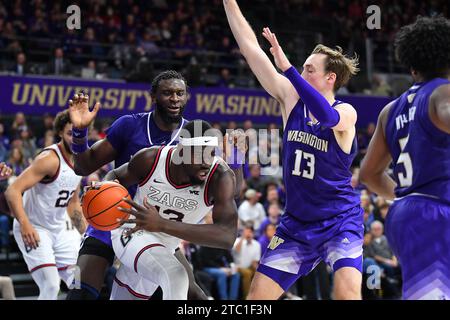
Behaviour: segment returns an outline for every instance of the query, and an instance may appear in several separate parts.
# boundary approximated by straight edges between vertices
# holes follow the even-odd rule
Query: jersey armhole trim
[[[145,179],[139,183],[139,187],[141,187],[146,184],[153,174],[156,168],[159,161],[160,157],[163,147],[160,147],[158,150],[157,154],[152,167],[150,171],[147,175]]]
[[[171,180],[169,170],[170,163],[173,151],[174,151],[175,147],[172,147],[168,152],[166,158],[165,170],[166,176],[167,181],[176,189],[181,189],[186,188],[192,186],[192,184],[190,183],[182,185],[178,185],[173,181]]]
[[[54,176],[52,177],[45,177],[38,183],[45,184],[49,184],[53,182],[58,178],[60,171],[61,164],[61,160],[56,150],[55,150],[51,148],[45,148],[47,149],[43,149],[40,153],[41,153],[45,151],[52,151],[57,155],[59,163],[58,166],[58,168]]]
[[[217,162],[211,171],[210,175],[209,175],[205,185],[204,194],[204,201],[207,207],[212,206],[212,203],[209,202],[208,195],[209,184],[211,180],[211,179],[219,165]]]

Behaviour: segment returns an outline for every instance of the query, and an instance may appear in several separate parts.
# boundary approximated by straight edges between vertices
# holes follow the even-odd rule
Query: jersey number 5
[[[398,180],[401,187],[407,187],[412,185],[413,174],[413,170],[411,158],[408,152],[402,152],[399,157],[397,161],[397,164],[403,164],[404,168],[405,168],[405,172],[399,172],[398,175]],[[403,151],[408,141],[409,136],[406,137],[401,139],[399,139],[400,149]]]
[[[301,176],[308,179],[312,179],[314,178],[315,170],[315,158],[314,154],[311,154],[298,149],[295,152],[296,156],[294,165],[294,169],[292,170],[292,174],[296,176]],[[302,169],[304,170],[300,170],[301,165],[303,158],[306,162],[306,166]]]

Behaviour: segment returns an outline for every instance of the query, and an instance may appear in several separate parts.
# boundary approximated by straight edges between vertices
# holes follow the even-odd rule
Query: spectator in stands
[[[4,162],[6,160],[9,148],[10,142],[9,138],[5,135],[4,127],[3,123],[0,123],[0,162]]]
[[[275,202],[269,205],[267,210],[268,216],[263,220],[257,233],[257,236],[264,234],[265,227],[269,224],[273,224],[278,227],[281,217],[282,211],[278,203],[276,202]]]
[[[230,250],[208,247],[200,247],[198,253],[199,258],[204,271],[214,278],[216,282],[218,297],[221,300],[237,300],[239,296],[240,275],[235,266]]]
[[[238,209],[239,219],[240,223],[243,225],[251,223],[254,229],[258,230],[263,220],[265,219],[266,215],[264,208],[261,203],[258,202],[261,197],[261,193],[260,193],[253,189],[248,189],[245,193],[246,200],[240,205]]]
[[[220,76],[216,84],[216,86],[220,87],[231,88],[235,87],[235,85],[232,77],[228,68],[223,68],[222,70],[221,68]]]
[[[8,166],[12,168],[13,172],[13,176],[18,176],[25,170],[28,165],[27,161],[24,157],[23,152],[21,147],[13,147],[10,151],[10,155],[7,162]]]
[[[32,159],[36,156],[37,147],[36,146],[35,138],[32,137],[31,134],[29,127],[28,127],[21,130],[20,131],[20,137],[23,153],[24,158],[27,163],[31,163]]]
[[[263,193],[266,185],[266,181],[267,179],[265,177],[261,176],[261,168],[259,164],[253,164],[249,166],[250,172],[250,178],[247,179],[247,183],[248,187],[257,191],[261,193]]]
[[[234,245],[232,250],[235,263],[241,276],[242,294],[243,298],[245,298],[249,291],[252,280],[260,260],[261,256],[261,247],[259,242],[254,239],[254,230],[252,224],[246,224],[243,229],[242,236],[237,238]]]
[[[28,127],[27,122],[25,116],[23,112],[19,112],[17,113],[16,114],[14,120],[11,127],[12,135],[12,139],[15,139],[20,137],[20,132],[23,130],[28,130]]]
[[[272,238],[275,234],[277,226],[276,224],[268,223],[270,224],[265,224],[262,235],[258,238],[258,242],[260,243],[261,251],[261,256],[265,254],[264,253],[268,246]]]
[[[70,60],[65,58],[63,49],[61,47],[57,47],[54,51],[54,55],[47,65],[46,72],[47,74],[54,75],[67,75],[71,73],[72,71],[72,66]]]
[[[367,248],[367,256],[373,258],[377,263],[384,271],[386,275],[392,277],[399,273],[399,266],[397,258],[394,255],[388,243],[387,239],[383,233],[384,229],[383,223],[379,221],[374,221],[370,227],[370,231],[372,236],[372,240]]]
[[[373,76],[372,81],[372,87],[371,94],[377,96],[392,96],[393,94],[392,89],[383,76],[377,73],[376,72]]]
[[[34,73],[32,70],[31,66],[27,63],[27,61],[25,53],[21,52],[17,54],[16,58],[16,62],[10,70],[18,75],[22,76],[27,74]]]

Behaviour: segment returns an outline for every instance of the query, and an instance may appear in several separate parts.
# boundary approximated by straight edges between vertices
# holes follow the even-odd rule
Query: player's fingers
[[[119,225],[122,226],[125,224],[137,224],[137,220],[135,219],[119,219],[118,217],[117,222],[121,224]]]
[[[95,117],[98,112],[101,106],[102,105],[98,102],[96,102],[94,106],[92,111],[94,115]]]
[[[117,208],[118,210],[126,213],[135,215],[136,211],[134,211],[128,208],[123,208],[125,207],[118,206]]]
[[[122,200],[127,203],[129,204],[136,209],[139,210],[145,211],[146,209],[140,205],[133,201],[127,198],[123,198]]]
[[[69,107],[73,107],[73,103],[74,105],[73,101],[74,100],[69,100]]]

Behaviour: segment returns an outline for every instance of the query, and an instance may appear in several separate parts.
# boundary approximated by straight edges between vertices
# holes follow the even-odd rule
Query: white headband
[[[179,138],[179,143],[184,146],[209,146],[218,147],[218,138],[216,137],[210,137],[206,136],[206,137],[183,138]]]

